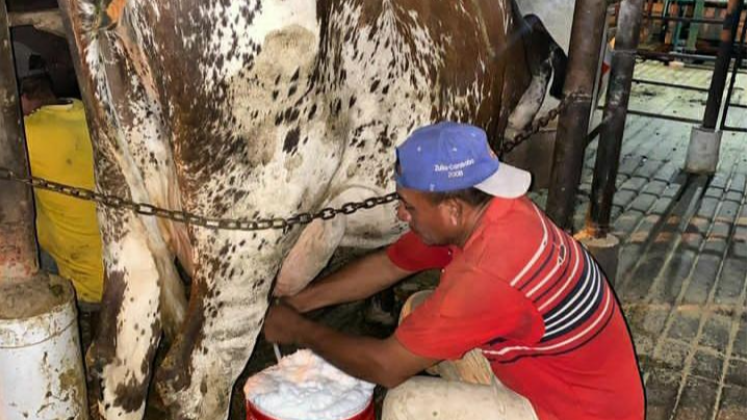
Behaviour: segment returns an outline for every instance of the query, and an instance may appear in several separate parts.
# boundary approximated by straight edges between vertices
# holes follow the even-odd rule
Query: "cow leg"
[[[179,335],[156,372],[155,387],[171,419],[225,419],[228,413],[232,387],[251,355],[267,309],[269,291],[281,260],[282,246],[280,234],[275,232],[256,234],[243,232],[215,231],[197,228],[194,242],[196,249],[195,273],[186,320]]]
[[[98,379],[99,393],[99,412],[104,419],[141,419],[144,413],[146,397],[151,375],[151,366],[161,335],[161,326],[159,314],[159,295],[160,291],[158,267],[150,248],[145,228],[133,214],[104,209],[106,215],[101,221],[106,277],[99,327],[96,338],[87,355],[89,372]]]

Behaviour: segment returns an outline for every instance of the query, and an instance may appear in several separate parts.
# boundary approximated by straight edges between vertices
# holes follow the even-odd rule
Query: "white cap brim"
[[[475,185],[474,187],[484,192],[497,197],[506,198],[517,198],[527,193],[531,184],[531,174],[524,170],[514,167],[502,162],[501,161],[498,170],[488,178],[480,183]]]

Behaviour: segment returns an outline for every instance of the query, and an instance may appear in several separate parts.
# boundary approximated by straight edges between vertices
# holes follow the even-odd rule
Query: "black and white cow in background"
[[[514,133],[533,120],[555,64],[563,61],[563,54],[538,24],[527,25],[511,0],[144,0],[59,0],[66,18],[71,23],[96,157],[97,188],[107,193],[214,218],[278,218],[392,192],[393,149],[416,127],[444,119],[467,121],[484,127],[496,144],[504,131]],[[391,242],[402,232],[392,204],[287,231],[240,232],[187,226],[125,211],[99,208],[106,272],[102,322],[89,356],[89,366],[100,380],[99,410],[105,419],[138,419],[143,416],[148,389],[155,389],[175,419],[225,419],[232,386],[252,352],[275,279],[290,291],[302,288],[322,269],[338,245],[377,247]],[[164,361],[157,368],[151,365],[163,331],[174,338]],[[174,262],[176,258],[193,279],[188,305]]]

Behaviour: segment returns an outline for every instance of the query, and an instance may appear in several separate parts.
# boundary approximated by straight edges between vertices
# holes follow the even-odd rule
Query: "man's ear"
[[[455,198],[449,198],[443,202],[447,207],[448,213],[450,218],[453,218],[458,221],[461,217],[463,213],[463,203],[459,200]]]

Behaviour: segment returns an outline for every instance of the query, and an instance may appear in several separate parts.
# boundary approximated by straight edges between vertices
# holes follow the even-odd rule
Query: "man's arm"
[[[312,284],[295,296],[287,297],[284,301],[300,312],[304,313],[322,307],[364,299],[391,286],[414,272],[404,270],[396,266],[388,257],[385,250],[379,250],[351,263],[328,276]]]
[[[435,364],[438,360],[426,358],[410,352],[392,336],[382,340],[373,338],[348,335],[307,319],[288,306],[281,304],[271,306],[265,319],[264,333],[267,341],[285,344],[293,344],[308,348],[329,362],[350,375],[390,388],[395,387],[419,372]]]

